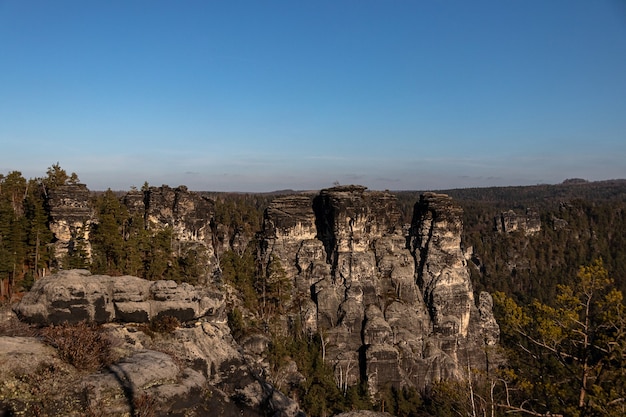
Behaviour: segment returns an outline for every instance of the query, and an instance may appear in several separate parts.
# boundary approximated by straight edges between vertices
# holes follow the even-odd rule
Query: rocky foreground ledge
[[[224,314],[224,295],[207,289],[168,281],[149,281],[130,276],[115,277],[91,274],[84,270],[69,270],[40,279],[14,308],[14,312],[5,311],[0,322],[2,329],[22,327],[21,335],[0,336],[0,415],[63,415],[72,416],[95,415],[120,416],[148,415],[193,416],[211,415],[256,417],[269,415],[288,417],[303,415],[297,403],[283,395],[261,376],[261,369],[232,338]],[[25,332],[26,326],[18,321],[18,317],[24,322],[40,325],[62,327],[64,323],[95,322],[102,324],[100,330],[109,342],[113,361],[99,371],[87,370],[72,365],[32,327]],[[146,322],[164,316],[177,317],[182,324],[166,333],[151,332]]]
[[[115,322],[128,322],[142,323],[156,317],[167,316],[176,317],[181,323],[204,317],[219,317],[224,309],[224,294],[205,288],[198,288],[186,283],[179,284],[170,280],[150,281],[132,276],[113,277],[105,275],[92,275],[88,270],[67,270],[39,279],[14,309],[20,319],[29,323],[42,325],[79,322],[85,320],[98,323]]]

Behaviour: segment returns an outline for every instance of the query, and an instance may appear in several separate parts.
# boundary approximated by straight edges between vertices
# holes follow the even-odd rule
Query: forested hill
[[[521,300],[528,301],[535,298],[546,301],[553,300],[557,283],[567,283],[574,277],[580,265],[587,264],[597,258],[602,258],[606,267],[622,291],[626,290],[626,180],[620,179],[592,182],[572,178],[556,185],[547,185],[454,189],[437,191],[452,196],[464,208],[464,223],[463,242],[467,251],[471,247],[473,280],[477,289],[485,289],[491,292],[498,290],[513,294]],[[511,209],[520,219],[531,213],[540,220],[540,231],[526,232],[522,229],[507,232],[497,231],[498,224]],[[402,191],[396,193],[405,221],[410,223],[413,206],[420,191]]]
[[[526,186],[489,187],[436,190],[436,192],[447,194],[466,207],[481,207],[494,213],[512,208],[518,208],[533,207],[540,210],[553,208],[561,203],[576,200],[585,200],[597,203],[618,202],[626,202],[626,179],[618,179],[592,182],[573,179],[575,180],[567,180],[560,184],[545,184]],[[410,221],[412,206],[423,191],[395,191],[407,220]]]

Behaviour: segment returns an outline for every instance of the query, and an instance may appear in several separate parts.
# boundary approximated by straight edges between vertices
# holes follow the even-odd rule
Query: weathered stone
[[[69,270],[45,277],[37,281],[30,292],[26,293],[14,310],[24,321],[41,324],[75,323],[84,320],[101,323],[114,321],[131,322],[145,322],[154,317],[166,315],[175,317],[182,321],[189,321],[200,317],[220,315],[223,310],[223,295],[216,292],[198,288],[184,283],[179,285],[172,281],[157,281],[153,282],[130,276],[114,277],[103,275],[92,275],[86,270]]]
[[[286,334],[288,326],[298,323],[309,334],[317,332],[322,336],[325,359],[333,367],[336,380],[343,390],[362,381],[367,383],[373,396],[383,386],[414,386],[420,389],[441,378],[465,378],[468,364],[479,369],[486,362],[484,347],[498,342],[499,330],[491,312],[492,302],[488,294],[480,294],[476,305],[466,263],[471,252],[461,249],[461,209],[446,195],[425,193],[415,206],[411,227],[401,226],[393,195],[382,192],[368,192],[364,186],[345,186],[323,190],[315,197],[304,195],[277,198],[266,211],[259,250],[265,267],[277,258],[294,285],[278,330]],[[167,350],[195,370],[177,367],[177,378],[150,386],[153,393],[169,392],[176,396],[194,389],[203,381],[218,388],[214,394],[243,407],[257,407],[261,404],[274,404],[285,415],[296,415],[298,408],[258,375],[264,361],[258,359],[267,347],[268,337],[245,338],[242,350],[233,342],[223,314],[226,295],[213,288],[204,288],[167,281],[150,282],[136,277],[91,276],[87,271],[65,271],[38,281],[15,309],[26,321],[44,324],[85,319],[94,321],[143,322],[160,315],[172,315],[184,321],[198,320],[195,325],[177,328],[171,338],[152,340],[135,329],[117,330],[123,340],[132,345],[127,357],[131,358],[143,349]],[[174,189],[165,186],[127,194],[125,204],[145,217],[151,230],[172,227],[176,241],[207,246],[213,255],[230,247],[234,238],[227,229],[212,223],[213,203],[181,187]],[[298,383],[298,369],[285,369],[280,384]],[[118,369],[134,373],[131,365],[122,360]],[[175,372],[164,358],[163,368]],[[135,385],[140,386],[141,377],[134,376]]]
[[[54,247],[55,258],[59,264],[68,253],[83,251],[88,260],[91,256],[91,245],[89,239],[92,224],[97,221],[94,210],[90,201],[90,194],[85,184],[65,184],[49,190],[48,203],[50,219],[49,226],[55,238]]]
[[[122,198],[122,202],[128,209],[131,214],[140,216],[145,220],[146,226],[150,232],[156,232],[168,229],[172,231],[174,246],[177,253],[183,255],[193,251],[203,254],[202,265],[206,271],[206,276],[196,277],[203,281],[218,270],[218,258],[225,250],[236,249],[237,245],[245,247],[245,241],[249,240],[250,236],[232,236],[226,226],[214,222],[215,208],[215,202],[202,194],[189,191],[184,185],[174,188],[164,185],[160,187],[149,187],[140,191],[135,190],[131,191]]]
[[[404,378],[400,369],[400,355],[397,348],[384,344],[375,344],[373,345],[368,345],[365,351],[365,361],[367,381],[370,392],[376,393],[384,385],[392,386],[396,388],[401,388]]]
[[[478,311],[480,316],[480,320],[485,342],[489,346],[494,346],[499,340],[499,326],[496,321],[492,311],[493,307],[493,301],[492,297],[489,293],[482,291],[479,295]]]
[[[460,243],[462,228],[460,207],[454,204],[451,198],[446,195],[430,193],[420,196],[420,200],[415,206],[412,228],[412,250],[416,259],[417,281],[423,292],[423,296],[432,319],[435,332],[448,336],[459,335],[465,337],[468,331],[470,312],[473,306],[473,294],[469,274]]]
[[[147,409],[156,415],[212,415],[217,410],[227,415],[241,415],[255,416],[272,415],[290,417],[303,415],[297,403],[281,394],[275,387],[258,375],[234,342],[225,323],[198,322],[196,326],[176,329],[173,334],[165,336],[144,334],[139,326],[111,323],[103,326],[104,333],[113,343],[115,357],[122,358],[99,372],[87,375],[61,360],[55,349],[32,337],[0,337],[0,399],[0,410],[29,415],[33,414],[28,403],[46,402],[43,407],[62,405],[60,409],[43,410],[69,416],[80,416],[106,408],[106,414],[114,416],[133,415]],[[287,377],[292,378],[299,374],[293,366]],[[35,385],[42,382],[55,385],[40,387]],[[46,398],[33,397],[33,393],[39,393]],[[48,376],[40,376],[40,372],[49,372]]]
[[[447,195],[426,193],[415,206],[412,226],[400,225],[394,197],[386,192],[367,192],[364,186],[345,186],[323,190],[312,201],[306,196],[276,198],[266,212],[261,246],[266,262],[273,256],[279,256],[288,276],[294,283],[293,299],[303,306],[302,299],[309,299],[316,309],[316,316],[310,315],[306,329],[323,334],[326,360],[333,367],[336,379],[344,386],[357,383],[363,374],[373,396],[384,385],[424,387],[439,378],[448,377],[462,378],[468,362],[479,368],[485,364],[484,345],[497,343],[499,330],[492,315],[488,296],[481,296],[479,307],[475,304],[465,254],[461,249],[462,211]]]
[[[370,305],[367,309],[365,316],[366,321],[363,330],[363,342],[365,345],[378,344],[393,344],[393,332],[388,322],[384,319],[383,314],[378,307],[374,305]]]
[[[58,366],[62,363],[55,349],[45,343],[38,338],[32,337],[16,337],[0,336],[0,375],[6,376],[17,371],[24,373],[31,373],[36,371],[40,364],[55,364]]]
[[[538,212],[528,207],[524,216],[517,214],[514,210],[510,210],[500,213],[500,215],[495,217],[494,222],[495,226],[495,230],[501,233],[510,233],[518,230],[527,235],[530,235],[539,232],[541,229],[541,220]]]
[[[183,241],[203,241],[210,240],[210,224],[214,211],[214,204],[211,200],[196,193],[189,192],[185,186],[173,188],[164,185],[160,187],[151,187],[145,191],[143,200],[146,220],[151,228],[160,229],[164,227],[171,227],[178,238]],[[136,202],[132,197],[130,201]]]

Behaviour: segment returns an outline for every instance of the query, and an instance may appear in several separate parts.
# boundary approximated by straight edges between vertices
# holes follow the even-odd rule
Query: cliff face
[[[55,258],[59,261],[70,252],[83,250],[88,260],[91,255],[91,245],[89,241],[90,228],[95,219],[95,214],[89,198],[89,191],[85,184],[67,184],[50,190],[47,203],[48,203],[50,219],[49,226],[55,238],[54,247]]]
[[[145,220],[147,229],[158,231],[170,226],[177,241],[185,243],[191,243],[210,244],[212,239],[211,226],[214,210],[214,202],[196,193],[189,192],[185,186],[181,186],[174,188],[165,185],[160,187],[151,187],[144,191],[132,191],[125,195],[122,201],[132,214],[140,214]]]
[[[40,325],[60,324],[65,322],[76,323],[85,320],[98,323],[117,322],[128,322],[141,323],[163,316],[171,316],[185,322],[201,318],[223,318],[225,295],[210,287],[197,288],[186,283],[177,284],[173,281],[150,281],[132,276],[113,277],[106,275],[91,275],[87,270],[65,270],[38,280],[15,307],[15,311],[23,321]]]
[[[437,379],[447,377],[463,378],[469,363],[478,369],[485,366],[484,346],[497,343],[499,330],[491,313],[491,301],[488,294],[481,294],[477,307],[461,246],[461,210],[447,195],[425,194],[415,206],[413,221],[408,230],[401,225],[393,196],[383,192],[367,192],[365,187],[347,186],[323,190],[313,199],[304,196],[277,198],[266,211],[262,244],[266,262],[271,256],[278,257],[294,284],[293,300],[300,304],[297,309],[306,330],[320,332],[324,339],[326,360],[334,367],[337,380],[341,386],[350,386],[365,377],[372,395],[385,385],[422,387]]]
[[[259,242],[260,263],[269,269],[272,259],[278,259],[293,286],[288,317],[284,317],[282,331],[286,333],[290,325],[298,321],[305,331],[322,335],[325,360],[333,366],[338,384],[345,388],[366,380],[372,395],[385,385],[423,387],[440,378],[464,378],[468,365],[478,369],[486,365],[484,347],[498,342],[499,328],[491,313],[491,297],[483,292],[476,301],[461,245],[462,211],[447,195],[425,193],[415,205],[411,225],[401,224],[395,197],[385,192],[371,192],[360,186],[344,186],[322,190],[318,195],[294,195],[276,198],[266,210]],[[173,188],[162,186],[127,194],[122,201],[130,211],[143,217],[149,230],[158,231],[168,227],[173,231],[173,250],[181,250],[200,245],[207,249],[209,268],[217,266],[220,253],[238,245],[245,247],[245,241],[238,242],[213,221],[215,209],[213,201],[183,187]],[[75,237],[94,221],[85,186],[69,186],[64,192],[51,196],[51,211],[57,239]],[[88,308],[82,316],[97,321],[147,319],[161,312],[163,300],[149,296],[139,299],[141,308],[124,304],[107,287],[94,292],[94,304],[105,317],[97,318]],[[185,295],[179,302],[183,320],[204,315],[205,302]],[[74,301],[83,297],[87,290],[78,287],[59,303],[63,310],[45,313],[55,316],[80,307]],[[140,293],[151,294],[153,289],[145,287]],[[88,244],[88,234],[79,236]]]

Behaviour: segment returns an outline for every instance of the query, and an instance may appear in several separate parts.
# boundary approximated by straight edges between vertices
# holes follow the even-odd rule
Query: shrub
[[[151,319],[149,324],[149,328],[152,332],[166,334],[170,334],[180,326],[180,321],[176,318],[172,316],[165,315],[161,316],[158,316]]]
[[[133,402],[134,414],[135,417],[152,417],[156,415],[157,401],[155,397],[150,395],[146,393],[143,393],[134,398]]]
[[[111,342],[104,333],[101,326],[83,321],[72,325],[66,323],[61,325],[47,327],[42,330],[42,334],[46,342],[57,349],[60,355],[64,360],[78,369],[92,372],[104,368],[112,363]]]
[[[234,309],[227,314],[228,324],[231,330],[231,334],[236,341],[241,341],[247,330],[246,325],[241,312],[236,306]]]

